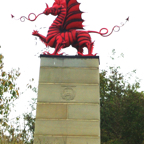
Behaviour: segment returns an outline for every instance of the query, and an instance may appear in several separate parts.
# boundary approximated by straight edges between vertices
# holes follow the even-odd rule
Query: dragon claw
[[[65,53],[60,53],[57,55],[63,55]]]
[[[78,55],[83,56],[96,56],[97,54],[98,53],[94,54],[83,54],[79,52],[78,51]]]
[[[44,50],[43,55],[49,55],[50,53],[46,51],[45,52]]]
[[[45,52],[44,50],[43,55],[63,55],[63,53],[58,54],[57,52],[57,54],[53,53],[52,54],[46,51]]]
[[[38,31],[36,30],[35,30],[32,32],[32,36],[33,35],[37,36],[38,35]]]

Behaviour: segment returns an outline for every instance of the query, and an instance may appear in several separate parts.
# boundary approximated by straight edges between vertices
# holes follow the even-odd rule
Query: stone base
[[[98,57],[87,57],[89,58],[81,57],[69,57],[61,56],[59,57],[41,57],[41,62],[39,83],[38,94],[38,100],[37,107],[35,128],[34,141],[35,144],[100,144],[100,117],[99,94],[99,61]]]
[[[46,136],[35,136],[35,144],[41,144],[43,142],[45,144],[100,144],[100,140],[99,137],[83,137],[85,136],[77,137],[71,137],[73,136],[69,137],[61,136],[63,137],[58,136],[60,137]]]

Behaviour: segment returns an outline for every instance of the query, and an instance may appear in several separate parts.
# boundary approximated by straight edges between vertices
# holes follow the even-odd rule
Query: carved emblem
[[[64,89],[62,93],[62,98],[65,100],[73,100],[75,96],[75,92],[72,88],[68,87]]]

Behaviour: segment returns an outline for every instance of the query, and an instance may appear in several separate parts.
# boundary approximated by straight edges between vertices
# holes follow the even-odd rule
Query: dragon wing
[[[62,29],[64,30],[79,29],[83,29],[83,25],[82,24],[84,20],[81,18],[81,16],[83,12],[81,12],[79,8],[80,5],[81,4],[76,1],[78,0],[65,0],[66,2],[66,8],[67,10],[65,19],[63,23]]]

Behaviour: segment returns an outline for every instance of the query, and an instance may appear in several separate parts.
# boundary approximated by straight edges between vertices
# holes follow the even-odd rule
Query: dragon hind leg
[[[79,51],[78,50],[78,55],[85,56],[96,56],[96,54],[92,54],[93,50],[94,46],[93,48],[94,42],[90,43],[92,42],[88,42],[86,43],[85,44],[85,45],[88,49],[88,54],[84,54],[82,53],[83,51],[83,48],[82,51]]]
[[[77,41],[78,45],[80,48],[78,50],[78,55],[85,56],[96,56],[92,54],[93,50],[93,44],[95,43],[91,42],[91,38],[88,32],[84,31],[78,31],[77,34]],[[85,53],[84,55],[82,50],[80,50],[84,47],[87,47],[88,51],[88,54],[85,55]]]
[[[93,50],[94,46],[93,48],[93,43],[86,43],[88,50],[88,55],[92,55]]]

